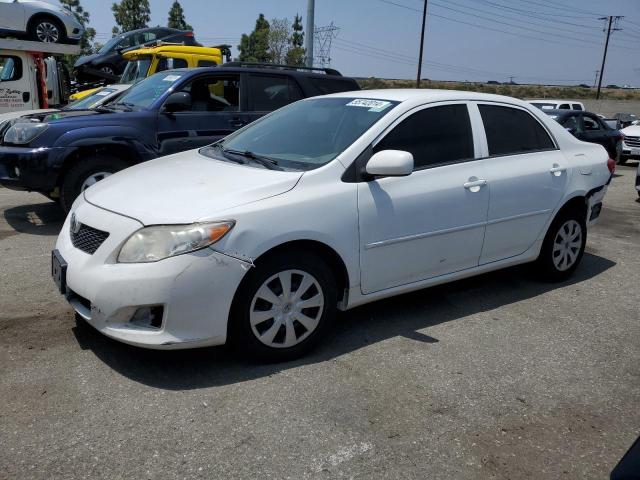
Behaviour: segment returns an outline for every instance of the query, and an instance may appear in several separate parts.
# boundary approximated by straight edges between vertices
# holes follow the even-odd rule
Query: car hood
[[[226,162],[201,155],[196,149],[142,163],[115,174],[96,184],[84,192],[85,199],[92,204],[110,211],[136,219],[145,225],[166,224],[185,224],[208,220],[223,219],[225,210],[281,194],[291,190],[302,176],[302,172],[278,171]]]
[[[640,125],[632,125],[620,130],[624,135],[629,136],[640,136]]]
[[[74,68],[76,68],[87,64],[94,60],[103,55],[99,54],[95,53],[96,54],[86,55],[82,56],[78,58],[74,64]]]

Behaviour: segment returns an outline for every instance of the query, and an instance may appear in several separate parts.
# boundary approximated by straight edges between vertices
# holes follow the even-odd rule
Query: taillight
[[[184,35],[187,37],[192,37],[194,36],[193,32],[186,32]]]
[[[607,162],[607,166],[611,174],[612,174],[615,172],[616,164],[615,160],[614,160],[610,158]]]

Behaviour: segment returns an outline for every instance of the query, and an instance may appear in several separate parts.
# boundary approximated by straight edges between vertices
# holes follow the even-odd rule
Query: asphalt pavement
[[[50,253],[64,217],[56,205],[39,195],[0,189],[0,479],[230,478],[268,478],[529,479],[604,479],[640,433],[640,203],[633,187],[636,161],[619,168],[605,200],[601,222],[589,232],[587,254],[572,280],[558,284],[540,283],[522,266],[382,301],[341,314],[332,335],[312,355],[292,363],[256,366],[225,348],[167,352],[145,351],[109,340],[83,322],[76,323],[71,309],[55,290],[50,274]]]

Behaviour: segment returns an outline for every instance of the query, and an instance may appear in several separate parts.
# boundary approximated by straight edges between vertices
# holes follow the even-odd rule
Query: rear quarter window
[[[523,153],[554,149],[555,146],[550,136],[538,121],[526,111],[511,107],[492,105],[478,105],[486,133],[490,156],[513,155]]]

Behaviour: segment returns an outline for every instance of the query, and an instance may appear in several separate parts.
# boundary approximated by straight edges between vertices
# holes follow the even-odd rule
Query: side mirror
[[[414,162],[413,155],[409,152],[397,150],[384,150],[374,154],[367,163],[365,169],[366,173],[373,176],[407,176],[412,173],[414,166]]]
[[[167,99],[164,104],[164,111],[170,113],[188,110],[192,107],[192,101],[190,93],[185,92],[173,92]]]

